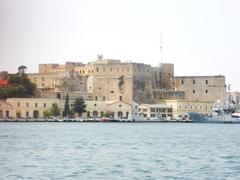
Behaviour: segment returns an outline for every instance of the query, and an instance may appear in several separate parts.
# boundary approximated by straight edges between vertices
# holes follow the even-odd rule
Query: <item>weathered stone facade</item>
[[[177,91],[184,91],[185,93],[185,100],[192,101],[197,101],[201,102],[202,101],[206,101],[215,103],[219,100],[222,103],[226,102],[226,93],[225,76],[176,76],[178,77],[174,77],[174,90]]]
[[[146,64],[140,63],[124,62],[123,64],[120,60],[104,59],[100,59],[87,64],[67,62],[65,65],[53,64],[39,64],[39,73],[29,74],[28,75],[31,81],[37,84],[37,87],[42,89],[42,97],[48,98],[55,98],[64,99],[67,93],[69,94],[69,98],[73,99],[80,96],[89,101],[122,101],[131,102],[135,101],[139,104],[149,104],[162,103],[166,100],[179,104],[179,102],[184,102],[181,106],[187,107],[186,109],[179,109],[178,105],[173,111],[180,115],[180,113],[195,110],[188,107],[198,107],[198,110],[206,104],[207,108],[205,112],[209,112],[212,105],[219,100],[224,103],[226,99],[226,95],[225,76],[174,76],[174,64],[167,63],[163,63],[158,67],[152,67]],[[204,111],[203,107],[200,112]],[[204,105],[198,105],[198,103],[202,104]],[[185,102],[188,104],[185,106]]]

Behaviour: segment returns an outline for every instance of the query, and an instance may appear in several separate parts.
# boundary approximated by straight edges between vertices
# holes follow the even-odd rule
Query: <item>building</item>
[[[12,113],[13,106],[5,101],[1,100],[0,103],[0,119],[12,117],[13,116]]]
[[[7,80],[0,80],[0,88],[7,87],[9,86],[9,84]]]
[[[226,91],[225,76],[218,75],[220,76],[178,76],[174,77],[174,86],[172,90],[185,92],[185,96],[184,99],[188,101],[198,101],[196,102],[206,101],[215,103],[219,100],[223,104],[226,100],[227,95]]]
[[[228,92],[228,101],[231,102],[233,102],[236,106],[238,111],[240,108],[240,92],[236,92],[238,91],[234,92]]]
[[[16,118],[32,118],[36,119],[39,118],[43,118],[43,113],[45,110],[49,110],[53,105],[55,103],[62,109],[64,102],[65,101],[60,101],[59,99],[39,98],[8,98],[5,103],[5,106],[8,105],[12,106],[10,107],[12,108],[8,109],[9,113],[9,117]]]
[[[141,63],[125,62],[121,62],[120,60],[106,59],[100,57],[96,60],[87,64],[75,62],[68,62],[62,65],[58,64],[40,64],[38,73],[27,74],[32,82],[36,83],[37,87],[41,90],[41,97],[46,98],[59,99],[64,100],[67,92],[70,100],[74,100],[77,97],[82,97],[85,101],[100,102],[104,101],[109,102],[113,101],[134,102],[138,104],[166,104],[168,102],[172,102],[173,112],[174,116],[186,116],[187,111],[200,111],[205,113],[209,113],[213,104],[217,102],[226,102],[226,92],[225,77],[220,75],[218,76],[174,76],[174,64],[168,63],[163,63],[156,67]]]
[[[0,101],[0,119],[7,118],[14,118],[18,119],[20,118],[31,119],[44,118],[44,111],[49,111],[56,103],[60,109],[61,114],[63,113],[65,101],[60,99],[38,98],[9,98],[5,101]],[[86,105],[86,112],[82,116],[86,118],[93,118],[102,117],[108,114],[115,118],[122,118],[131,119],[133,115],[132,113],[136,113],[133,108],[138,109],[138,105],[134,102],[130,103],[123,101],[94,101],[85,101]],[[70,108],[73,108],[74,100],[69,101]]]
[[[198,112],[202,114],[208,114],[212,113],[214,103],[210,101],[211,102],[203,101],[197,101],[179,100],[175,99],[177,100],[169,99],[171,100],[164,100],[158,101],[158,103],[165,104],[171,107],[172,107],[173,111],[173,117],[176,118],[187,118],[188,116],[188,112]]]
[[[151,118],[156,118],[154,117],[161,118],[168,118],[168,117],[172,118],[173,116],[173,108],[171,106],[164,104],[143,104],[139,106],[139,113],[143,115],[144,117]]]

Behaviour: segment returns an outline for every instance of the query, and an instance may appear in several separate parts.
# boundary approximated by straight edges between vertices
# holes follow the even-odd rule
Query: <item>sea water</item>
[[[240,125],[236,124],[205,124],[183,123],[0,123],[0,179],[6,180],[25,179],[51,179],[55,180],[68,179],[134,179],[215,179],[240,179]]]

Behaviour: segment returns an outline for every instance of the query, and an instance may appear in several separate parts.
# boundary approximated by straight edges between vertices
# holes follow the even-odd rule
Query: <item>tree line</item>
[[[36,89],[36,85],[29,80],[27,74],[25,74],[25,70],[28,68],[26,66],[22,65],[23,66],[19,66],[18,71],[16,74],[12,74],[8,76],[8,83],[11,84],[7,87],[4,87],[0,88],[0,99],[12,98],[13,97],[18,97],[22,98],[27,97],[32,97],[34,94]]]

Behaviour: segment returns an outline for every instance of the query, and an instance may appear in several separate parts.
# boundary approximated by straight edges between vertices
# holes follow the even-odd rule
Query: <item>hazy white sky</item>
[[[233,90],[240,90],[240,78],[239,74],[240,56],[240,0],[0,0],[0,70],[7,70],[10,72],[16,72],[18,65],[26,65],[28,68],[28,72],[37,72],[38,63],[65,63],[65,61],[80,61],[86,63],[95,59],[97,54],[103,54],[105,58],[109,58],[125,60],[150,64],[154,66],[158,64],[160,60],[160,33],[162,34],[163,40],[163,62],[175,63],[175,75],[226,75],[226,83],[230,83]]]

